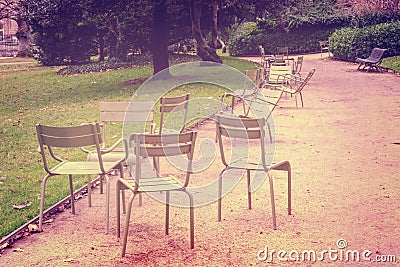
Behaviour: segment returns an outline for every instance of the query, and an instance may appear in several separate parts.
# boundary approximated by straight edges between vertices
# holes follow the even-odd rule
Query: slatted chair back
[[[135,177],[137,186],[140,186],[141,166],[139,158],[142,157],[164,157],[186,155],[188,160],[188,163],[186,171],[186,178],[183,186],[185,187],[188,185],[190,176],[196,138],[197,136],[197,132],[189,131],[190,132],[180,133],[156,134],[132,134],[130,138],[130,143],[134,146],[133,150],[135,154],[136,160]]]
[[[106,146],[106,128],[107,123],[113,122],[144,123],[148,123],[152,124],[154,119],[154,115],[153,102],[147,101],[149,102],[136,102],[132,103],[128,102],[99,102],[100,117],[103,127],[103,132],[104,146]]]
[[[36,129],[40,151],[46,172],[51,173],[49,165],[49,160],[45,152],[47,148],[52,158],[61,162],[66,160],[61,157],[56,155],[53,148],[78,148],[86,146],[95,146],[99,156],[100,154],[100,146],[103,141],[101,134],[100,126],[97,122],[96,124],[86,124],[78,126],[59,127],[37,124]],[[103,163],[101,156],[98,158],[101,170],[104,172]]]
[[[168,131],[181,132],[184,130],[186,123],[190,94],[185,94],[185,95],[174,97],[160,97],[160,118],[159,133],[162,133],[165,126],[165,122],[167,118],[167,114],[170,114],[170,116],[174,116],[173,120],[169,120],[169,123],[173,121],[177,123],[177,126],[174,125],[174,129],[168,129]]]

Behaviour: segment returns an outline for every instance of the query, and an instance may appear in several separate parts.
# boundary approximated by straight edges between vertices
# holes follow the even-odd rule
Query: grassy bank
[[[55,75],[62,67],[44,67],[29,59],[1,59],[0,64],[0,136],[1,140],[0,169],[0,236],[6,235],[14,230],[30,219],[38,215],[41,181],[45,174],[40,156],[37,152],[38,145],[34,126],[38,123],[54,125],[76,125],[86,122],[94,122],[99,120],[98,102],[103,101],[129,101],[135,91],[139,88],[140,84],[127,82],[137,79],[143,79],[152,75],[152,66],[146,66],[95,73],[67,76]],[[59,176],[50,179],[46,187],[46,207],[50,206],[69,194],[67,178]],[[212,85],[199,84],[177,89],[176,93],[190,92],[193,98],[203,96],[219,98],[224,90]],[[224,58],[224,63],[242,71],[254,68],[252,63],[238,59]],[[32,206],[19,210],[13,209],[12,205],[22,203],[30,200]],[[74,181],[75,189],[85,184],[86,177],[76,177]],[[156,123],[159,118],[156,113]],[[118,132],[111,135],[121,134]]]

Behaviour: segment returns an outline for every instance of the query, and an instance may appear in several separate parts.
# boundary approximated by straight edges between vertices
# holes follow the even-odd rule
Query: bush
[[[97,72],[102,72],[119,69],[132,68],[142,66],[147,66],[152,64],[152,57],[149,55],[132,55],[129,59],[129,61],[121,61],[115,58],[110,59],[105,61],[89,63],[90,64],[74,65],[68,66],[59,70],[57,73],[59,75],[71,75],[88,73]],[[181,55],[169,54],[169,64],[171,65],[198,60],[198,57],[191,55]]]
[[[354,61],[357,57],[364,58],[368,57],[371,51],[375,47],[386,48],[385,56],[394,56],[400,54],[400,22],[396,22],[392,23],[385,23],[362,28],[354,28],[346,27],[335,31],[329,39],[330,50],[333,54],[335,58],[342,60]]]
[[[259,44],[263,46],[267,54],[274,54],[276,47],[281,46],[286,46],[289,48],[289,52],[295,54],[307,53],[320,51],[319,40],[327,40],[329,35],[332,30],[330,27],[326,29],[318,30],[309,30],[293,31],[288,33],[284,32],[272,33],[268,34],[263,31],[254,31],[250,34],[237,34],[228,42],[228,47],[230,54],[234,56],[247,55],[259,55],[260,53],[258,48]]]

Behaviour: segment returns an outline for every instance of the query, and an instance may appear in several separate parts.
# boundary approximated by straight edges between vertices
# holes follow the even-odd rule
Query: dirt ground
[[[357,65],[328,59],[318,54],[304,57],[303,76],[312,68],[316,68],[316,73],[303,92],[305,107],[296,109],[294,98],[284,97],[274,111],[277,143],[275,154],[275,161],[289,160],[292,166],[292,215],[287,214],[287,182],[285,173],[272,171],[274,180],[278,230],[272,230],[271,209],[268,183],[264,183],[253,195],[253,210],[247,210],[246,184],[244,179],[228,194],[223,198],[222,221],[217,223],[217,206],[215,202],[195,209],[195,249],[189,249],[189,209],[171,207],[170,234],[164,235],[164,205],[145,195],[142,208],[135,201],[130,224],[126,258],[120,257],[122,243],[116,235],[114,187],[116,176],[112,178],[110,235],[104,234],[104,208],[105,196],[100,194],[97,188],[92,194],[93,207],[88,208],[85,197],[76,203],[77,214],[72,216],[70,209],[56,216],[54,222],[44,225],[44,231],[20,240],[0,255],[0,266],[290,266],[398,266],[400,262],[400,171],[400,76],[386,73],[368,73],[356,71]],[[222,168],[218,154],[212,166],[203,172],[192,176],[193,184],[200,184],[215,179]],[[198,129],[200,139],[214,136],[214,123],[202,124]],[[396,256],[397,263],[381,262],[394,260]],[[311,250],[317,254],[314,261]],[[357,252],[361,258],[357,262]]]

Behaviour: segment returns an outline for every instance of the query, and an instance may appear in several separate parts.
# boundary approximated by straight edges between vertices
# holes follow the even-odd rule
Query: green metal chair
[[[186,189],[189,183],[192,166],[193,156],[197,132],[187,132],[183,133],[157,134],[133,134],[128,142],[133,144],[133,153],[135,154],[136,162],[134,170],[131,170],[134,178],[129,180],[121,178],[117,179],[116,187],[117,230],[117,236],[120,237],[120,190],[130,190],[132,194],[129,199],[125,223],[122,250],[122,257],[125,256],[129,226],[132,204],[135,197],[140,193],[165,192],[166,196],[166,217],[165,232],[168,236],[169,230],[169,214],[170,192],[175,191],[181,191],[188,195],[190,203],[190,247],[194,249],[194,204],[192,195]],[[187,167],[185,171],[186,175],[183,183],[179,181],[172,175],[163,176],[159,169],[150,177],[143,177],[142,168],[142,163],[138,157],[158,157],[156,158],[177,156],[178,155],[186,155],[188,160]]]
[[[36,129],[39,145],[39,151],[41,155],[46,175],[42,182],[39,222],[39,230],[42,231],[46,183],[49,178],[54,176],[67,175],[69,179],[70,192],[72,213],[75,214],[73,184],[72,175],[99,175],[105,178],[106,184],[106,234],[109,230],[109,199],[110,183],[108,174],[120,164],[119,160],[115,161],[105,162],[102,157],[106,152],[101,149],[101,145],[103,142],[100,126],[97,122],[96,124],[86,124],[78,126],[64,127],[56,127],[38,124],[36,125]],[[94,146],[97,153],[97,162],[81,161],[75,161],[69,160],[64,157],[56,154],[66,155],[68,149],[80,148],[87,146]],[[91,181],[89,177],[88,182],[88,188],[91,188]]]

